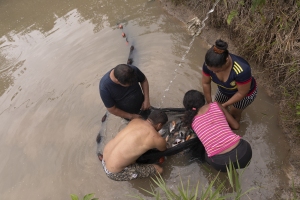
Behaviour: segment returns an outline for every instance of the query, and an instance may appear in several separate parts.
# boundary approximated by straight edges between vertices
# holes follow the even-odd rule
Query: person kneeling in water
[[[118,181],[126,181],[138,178],[148,177],[157,173],[162,173],[163,169],[159,165],[153,164],[137,164],[136,161],[142,154],[151,149],[155,148],[161,151],[166,150],[167,144],[165,140],[158,132],[162,127],[168,120],[167,115],[163,111],[157,110],[153,110],[150,114],[147,120],[141,119],[139,118],[131,120],[126,127],[117,134],[115,138],[108,142],[104,149],[102,163],[105,172],[108,177],[113,180]],[[101,157],[98,158],[101,160]]]
[[[183,120],[184,120],[184,125],[193,129],[204,146],[206,152],[205,157],[206,162],[219,171],[226,172],[226,167],[229,163],[231,161],[236,169],[245,167],[249,164],[252,157],[252,150],[250,144],[234,133],[231,129],[239,129],[239,124],[220,103],[216,102],[210,103],[205,105],[205,98],[203,94],[196,90],[190,90],[184,94],[183,104],[186,110]]]

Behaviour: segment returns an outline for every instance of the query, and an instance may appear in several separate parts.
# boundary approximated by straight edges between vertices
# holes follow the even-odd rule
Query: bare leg
[[[241,114],[243,110],[235,108],[236,107],[231,106],[230,109],[230,111],[229,111],[231,115],[235,118],[237,122],[240,122],[241,116]]]
[[[163,168],[158,165],[154,164],[153,164],[158,174],[162,174],[163,170]]]

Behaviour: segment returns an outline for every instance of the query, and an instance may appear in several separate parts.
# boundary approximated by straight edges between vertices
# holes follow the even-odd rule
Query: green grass
[[[82,200],[98,200],[98,198],[93,198],[94,194],[92,193],[90,194],[88,194],[84,196]],[[74,200],[79,200],[79,197],[77,195],[71,194],[71,199]]]
[[[141,189],[155,198],[153,199],[160,200],[162,199],[167,200],[219,200],[232,199],[239,200],[240,198],[256,188],[252,187],[247,190],[243,193],[239,178],[243,174],[244,170],[239,170],[239,172],[235,169],[232,163],[230,163],[227,168],[227,177],[230,184],[229,188],[225,186],[225,181],[219,181],[219,172],[210,182],[210,183],[200,187],[199,181],[195,186],[191,186],[189,181],[189,179],[185,185],[180,178],[180,183],[175,190],[170,189],[164,180],[160,175],[155,177],[156,178],[151,178],[153,182],[151,185],[151,190],[146,190],[142,188]],[[130,195],[130,197],[137,199],[144,200],[144,198],[138,195]],[[228,193],[229,190],[234,192]]]

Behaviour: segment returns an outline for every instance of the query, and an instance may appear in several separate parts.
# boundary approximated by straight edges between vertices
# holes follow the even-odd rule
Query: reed
[[[230,184],[230,188],[225,186],[225,181],[219,181],[219,172],[210,182],[210,183],[205,186],[200,186],[200,181],[194,186],[190,186],[189,179],[185,185],[180,178],[180,183],[176,188],[176,190],[172,190],[166,183],[163,178],[159,175],[154,178],[151,178],[154,183],[150,185],[152,190],[148,190],[141,188],[141,189],[152,196],[154,199],[159,200],[163,199],[170,200],[219,200],[232,199],[239,200],[240,198],[256,188],[252,187],[247,190],[243,193],[240,181],[240,177],[243,173],[245,171],[240,169],[236,170],[231,162],[227,168],[227,177]],[[145,199],[139,195],[127,195],[130,197],[141,200]],[[227,192],[234,191],[230,193]]]

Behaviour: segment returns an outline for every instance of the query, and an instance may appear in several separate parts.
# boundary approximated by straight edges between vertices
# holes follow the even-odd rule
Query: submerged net
[[[164,111],[168,117],[168,121],[159,132],[161,136],[165,138],[167,142],[167,150],[163,151],[160,151],[156,149],[152,149],[148,151],[139,157],[136,162],[146,164],[155,163],[159,163],[159,159],[166,156],[171,156],[183,151],[191,151],[193,156],[202,160],[204,153],[204,148],[197,136],[192,129],[184,127],[183,124],[182,118],[184,114],[185,110],[184,108],[152,108],[152,110],[158,109]]]
[[[168,121],[162,128],[159,132],[162,137],[167,141],[167,149],[164,151],[160,151],[156,149],[152,149],[146,152],[142,155],[135,161],[138,163],[145,164],[160,163],[160,159],[165,157],[174,155],[179,153],[183,151],[186,152],[191,152],[191,154],[194,158],[198,158],[203,161],[204,155],[205,150],[202,144],[192,129],[184,127],[182,119],[184,114],[185,110],[184,108],[157,108],[151,107],[151,109],[145,112],[139,113],[145,120],[153,110],[161,110],[165,112],[168,117]],[[102,138],[102,134],[103,130],[100,130],[96,139],[98,147],[98,153],[97,151],[98,156],[101,155],[100,150],[100,143],[103,143]],[[106,113],[102,119],[103,124],[106,120]]]

